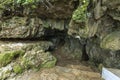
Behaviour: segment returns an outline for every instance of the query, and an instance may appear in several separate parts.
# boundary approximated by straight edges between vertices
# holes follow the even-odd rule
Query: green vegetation
[[[19,4],[25,5],[32,4],[42,1],[40,0],[16,0],[16,3]]]
[[[21,59],[22,67],[23,65],[24,69],[28,69],[33,67],[35,65],[32,65],[31,60],[29,60],[26,58],[22,57]]]
[[[40,67],[45,68],[50,68],[55,66],[57,60],[54,56],[53,59],[54,60],[48,61],[46,62],[41,64]]]
[[[20,65],[16,65],[13,67],[13,71],[16,73],[22,73],[23,71],[22,67]]]
[[[12,51],[4,53],[1,53],[0,56],[0,67],[1,67],[5,66],[17,57],[18,57],[24,54],[25,52],[20,50],[18,51]]]
[[[57,60],[54,56],[52,60],[46,60],[39,64],[38,62],[39,65],[34,65],[32,61],[33,61],[31,58],[31,60],[27,58],[25,58],[23,57],[21,62],[24,67],[24,69],[36,68],[40,69],[38,68],[50,68],[55,66]],[[34,56],[33,60],[35,58]]]
[[[41,1],[42,0],[0,0],[0,9],[5,9],[7,5],[8,6],[18,6],[19,4],[22,5],[30,5],[31,3],[32,7],[38,4],[35,4]]]
[[[74,12],[72,18],[74,21],[80,23],[81,22],[85,22],[87,19],[87,14],[86,16],[87,12],[87,7],[89,3],[89,0],[80,0],[80,4],[76,10]]]
[[[13,4],[13,0],[0,0],[0,9],[4,9],[7,5],[12,4]]]

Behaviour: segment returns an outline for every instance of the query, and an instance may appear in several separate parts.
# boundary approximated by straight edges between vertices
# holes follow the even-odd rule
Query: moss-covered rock
[[[16,73],[22,73],[23,72],[23,68],[19,65],[18,64],[13,67],[13,71]]]
[[[43,27],[45,28],[54,29],[62,31],[66,29],[67,28],[69,23],[68,24],[68,20],[63,20],[49,19],[45,19],[47,20],[42,20],[43,22]]]
[[[40,68],[49,68],[54,67],[57,61],[58,60],[54,57],[53,56],[53,60],[44,62],[40,65]]]
[[[101,64],[105,66],[104,67],[116,68],[120,68],[120,63],[119,65],[120,61],[120,51],[119,50],[117,51],[113,51],[105,49],[100,47],[100,44],[101,40],[96,38],[92,39],[90,39],[87,43],[86,47],[86,51],[89,57],[89,61],[93,64],[92,65],[98,66],[96,67],[101,67],[100,63]]]
[[[101,43],[101,47],[105,49],[109,49],[115,51],[116,50],[120,50],[120,31],[117,31],[113,32],[109,34],[103,39]]]
[[[68,33],[69,35],[73,35],[74,36],[75,35],[76,37],[76,35],[84,38],[88,38],[92,37],[96,34],[98,26],[98,23],[95,21],[93,21],[95,20],[90,18],[91,15],[92,14],[88,13],[88,6],[90,1],[88,0],[80,0],[78,8],[73,12],[72,18],[69,25]]]
[[[0,67],[6,66],[6,65],[12,61],[17,57],[19,57],[19,56],[24,54],[25,52],[21,50],[17,51],[10,51],[3,53],[0,54]]]
[[[32,50],[27,52],[23,57],[21,61],[22,67],[23,65],[25,69],[34,68],[39,68],[43,67],[47,68],[55,66],[56,62],[56,58],[55,57],[50,54],[52,53],[46,52],[45,52],[42,50],[35,51],[34,49]]]
[[[18,42],[20,41],[16,42],[11,42],[5,41],[7,42],[0,42],[0,53],[1,51],[0,56],[0,80],[2,79],[3,80],[7,78],[12,76],[12,77],[25,71],[29,69],[34,69],[47,68],[54,67],[56,63],[57,59],[49,52],[45,52],[49,49],[49,47],[53,45],[51,42],[45,41],[35,41],[37,42],[32,41]]]
[[[56,54],[58,54],[63,55],[65,59],[72,60],[82,60],[82,53],[83,55],[82,49],[82,45],[80,43],[79,39],[75,39],[72,37],[67,38],[65,40],[65,44],[59,49],[58,50],[57,52],[56,50]]]
[[[70,35],[83,37],[81,38],[88,38],[93,37],[96,33],[98,29],[98,23],[97,22],[93,22],[93,20],[86,20],[86,22],[82,23],[77,23],[73,21],[70,22],[68,33]]]

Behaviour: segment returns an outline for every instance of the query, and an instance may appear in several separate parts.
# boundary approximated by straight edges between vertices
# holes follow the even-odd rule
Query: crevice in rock
[[[82,54],[83,52],[82,57],[83,62],[84,61],[88,61],[89,59],[89,57],[86,52],[86,44],[84,44],[82,50]]]

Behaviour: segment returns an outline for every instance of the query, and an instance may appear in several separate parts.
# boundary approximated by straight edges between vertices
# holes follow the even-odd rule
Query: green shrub
[[[80,22],[85,22],[87,18],[87,14],[86,16],[87,12],[87,8],[89,3],[89,0],[80,0],[80,4],[77,9],[73,12],[73,14],[72,18],[74,21],[79,23]]]

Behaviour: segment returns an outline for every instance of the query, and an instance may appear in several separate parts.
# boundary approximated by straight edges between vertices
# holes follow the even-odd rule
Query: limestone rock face
[[[44,36],[47,36],[53,34],[55,35],[54,31],[49,31],[49,29],[53,30],[55,29],[61,31],[63,31],[68,28],[68,20],[60,20],[58,21],[54,19],[50,19],[46,20],[42,19],[42,21],[40,18],[36,18],[20,17],[13,17],[13,18],[3,21],[0,22],[0,30],[1,28],[0,33],[0,38],[16,38],[25,39],[29,38],[27,39],[36,38],[40,38]],[[46,34],[50,32],[51,32],[50,34]]]
[[[111,0],[102,0],[102,3],[103,5],[108,7],[109,8],[113,9],[117,7],[119,7],[118,3],[119,5],[120,3],[120,1],[118,0],[113,0],[115,1]]]
[[[119,38],[120,38],[120,18],[120,0],[114,0],[116,1],[110,0],[91,0],[89,3],[88,8],[84,7],[87,3],[87,0],[85,0],[86,2],[78,6],[78,7],[75,11],[72,16],[72,18],[70,22],[68,30],[68,34],[74,36],[74,37],[79,36],[81,39],[84,38],[87,40],[85,44],[86,46],[86,53],[88,54],[90,61],[94,63],[94,64],[99,63],[103,63],[104,66],[110,67],[114,67],[119,68],[119,60],[118,60],[120,57],[119,52],[120,42]],[[85,15],[81,17],[82,13],[86,14]],[[85,12],[87,13],[84,13]]]
[[[0,79],[4,80],[5,79],[11,76],[15,76],[16,74],[21,73],[26,70],[28,69],[35,68],[41,68],[43,67],[47,68],[55,66],[56,60],[56,59],[50,52],[46,52],[52,44],[51,42],[35,42],[31,41],[25,42],[9,42],[5,41],[7,42],[0,42],[1,46],[0,47],[0,68],[1,66],[0,71],[1,71],[0,74]]]
[[[29,50],[33,48],[34,48],[34,46],[45,51],[46,50],[51,46],[52,46],[52,43],[51,42],[43,41],[7,41],[3,42],[5,41],[0,41],[0,46],[1,44],[0,49],[0,53],[3,53],[7,51],[12,51],[24,49],[23,50],[27,49],[25,50]]]
[[[84,57],[88,57],[89,61],[93,63],[96,66],[100,65],[98,64],[103,64],[104,66],[109,67],[120,68],[120,64],[119,66],[120,60],[120,35],[119,37],[120,31],[120,0],[0,0],[0,80],[8,79],[11,77],[15,77],[17,73],[18,74],[28,70],[29,69],[36,69],[43,68],[41,67],[47,68],[55,66],[55,64],[57,60],[52,54],[53,53],[60,53],[56,55],[61,54],[63,58],[68,58],[68,60],[75,59],[79,59],[80,61],[83,57],[83,55],[87,55]],[[77,79],[73,78],[73,80],[77,80]],[[64,79],[63,77],[59,80]],[[42,78],[44,75],[43,73]]]
[[[71,60],[81,60],[82,58],[82,53],[83,55],[82,50],[82,45],[81,45],[79,40],[78,39],[70,38],[72,37],[69,38],[67,37],[64,42],[64,43],[61,42],[60,46],[56,48],[58,49],[55,50],[55,55],[59,58],[57,59],[61,59],[62,56],[64,58],[62,59]],[[57,56],[58,55],[60,56]]]
[[[116,20],[120,21],[120,13],[119,15],[120,11],[120,4],[119,6],[120,2],[119,0],[111,1],[113,0],[103,0],[103,3],[102,1],[103,6],[106,6],[108,10],[108,15],[110,16],[115,20]]]
[[[94,42],[91,38],[90,42],[89,40],[86,46],[86,51],[89,57],[91,63],[97,66],[99,66],[99,64],[103,64],[104,66],[109,67],[120,68],[119,62],[120,62],[119,58],[120,58],[119,52],[120,53],[119,51],[112,51],[104,49],[100,47],[100,44],[98,39],[94,39]]]
[[[10,19],[4,21],[0,23],[0,30],[1,28],[0,33],[0,38],[33,38],[40,37],[44,35],[44,30],[42,26],[41,27],[41,23],[40,19],[36,18],[33,18],[29,19],[26,17],[12,17],[14,18]]]
[[[83,26],[81,24],[76,23],[73,21],[70,22],[68,33],[69,35],[73,35],[73,36],[75,35],[75,36],[79,36],[83,38],[89,38],[89,37],[93,37],[96,33],[98,28],[98,23],[97,22],[93,22],[93,20],[90,19],[89,21],[86,22],[86,26]],[[91,20],[91,21],[90,21]],[[83,23],[84,24],[84,23]]]
[[[69,59],[77,59],[81,60],[82,58],[82,45],[80,45],[80,43],[78,39],[74,39],[70,38],[72,39],[69,38],[67,40],[66,38],[66,43],[65,43],[63,47],[62,45],[61,54],[63,55],[65,55],[63,56]]]
[[[105,37],[101,43],[101,47],[107,49],[114,50],[112,51],[120,50],[120,31],[115,31],[117,32],[113,32],[109,34]]]

